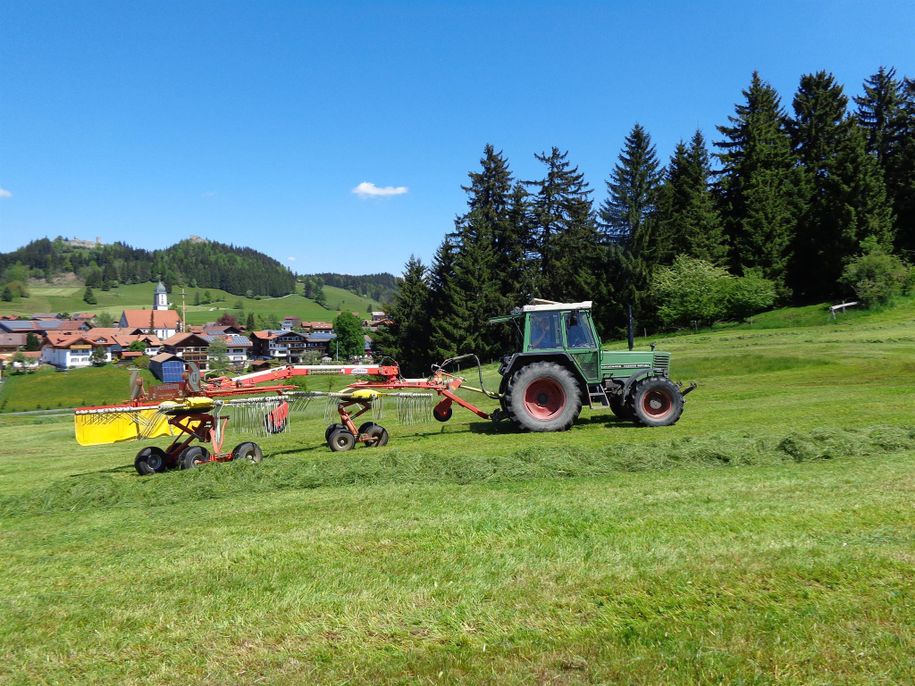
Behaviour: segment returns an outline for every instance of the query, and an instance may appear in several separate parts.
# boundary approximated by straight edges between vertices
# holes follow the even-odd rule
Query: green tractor
[[[491,319],[491,323],[511,322],[516,326],[521,342],[521,350],[503,358],[499,371],[501,378],[499,396],[501,408],[495,419],[507,418],[523,429],[531,431],[563,431],[569,429],[579,415],[583,406],[606,405],[619,417],[646,426],[665,426],[674,424],[680,417],[684,406],[684,396],[696,388],[694,383],[685,389],[668,378],[671,354],[652,350],[648,351],[603,351],[591,315],[591,301],[567,304],[535,299],[531,304],[515,309],[512,314]]]

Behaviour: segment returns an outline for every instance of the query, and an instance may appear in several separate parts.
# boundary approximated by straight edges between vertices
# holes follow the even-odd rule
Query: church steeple
[[[168,310],[167,293],[166,288],[160,279],[154,291],[154,297],[153,310]]]

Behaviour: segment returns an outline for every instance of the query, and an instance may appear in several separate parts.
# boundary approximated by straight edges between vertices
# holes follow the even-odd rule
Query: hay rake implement
[[[346,451],[360,444],[369,447],[382,447],[389,441],[388,431],[374,420],[381,418],[386,399],[395,400],[397,414],[406,425],[421,420],[431,410],[435,420],[448,421],[455,403],[488,420],[489,415],[456,394],[461,387],[498,399],[482,387],[478,388],[464,386],[464,378],[444,371],[450,363],[473,357],[479,367],[475,356],[463,356],[437,366],[429,378],[409,379],[401,377],[397,363],[374,365],[290,365],[236,376],[202,380],[196,367],[190,363],[181,384],[163,384],[146,389],[137,374],[131,378],[131,400],[122,404],[76,408],[74,417],[76,437],[80,445],[95,445],[172,436],[172,443],[164,449],[152,445],[139,450],[134,463],[139,474],[151,474],[175,468],[188,469],[204,463],[244,459],[259,463],[264,455],[258,443],[245,440],[228,451],[223,444],[230,421],[236,432],[263,437],[287,432],[291,415],[302,413],[316,397],[327,400],[326,417],[335,413],[338,419],[327,427],[324,438],[331,451]],[[340,392],[303,391],[285,382],[295,376],[346,375],[363,377]],[[370,413],[373,419],[357,425],[356,420]]]

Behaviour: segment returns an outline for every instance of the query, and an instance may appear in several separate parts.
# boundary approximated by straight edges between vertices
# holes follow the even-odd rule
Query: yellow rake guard
[[[175,435],[176,431],[168,423],[168,416],[159,413],[157,408],[130,410],[100,414],[75,414],[74,419],[76,441],[83,446],[91,446],[117,443],[123,441],[155,438]]]

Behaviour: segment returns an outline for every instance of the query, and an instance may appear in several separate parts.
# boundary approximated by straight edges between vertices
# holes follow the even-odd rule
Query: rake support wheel
[[[645,426],[667,426],[676,423],[682,414],[684,403],[683,396],[678,386],[665,377],[651,377],[638,382],[632,396],[631,405],[636,421]]]
[[[209,461],[209,452],[201,446],[197,445],[193,445],[185,448],[181,453],[178,459],[178,465],[180,469],[191,469]]]
[[[328,445],[332,451],[337,452],[347,451],[353,448],[355,444],[355,437],[347,428],[337,429],[331,432],[327,440]]]
[[[255,463],[260,463],[264,457],[261,449],[256,442],[242,442],[235,447],[232,452],[231,457],[232,461],[239,460],[246,460]]]
[[[561,365],[551,362],[542,361],[529,364],[515,372],[508,384],[505,396],[505,405],[512,421],[524,430],[540,432],[553,431],[563,431],[570,428],[581,411],[581,402],[579,384],[570,371]]]
[[[166,455],[164,451],[157,447],[144,447],[138,452],[134,462],[136,471],[142,476],[164,472],[167,468]]]

